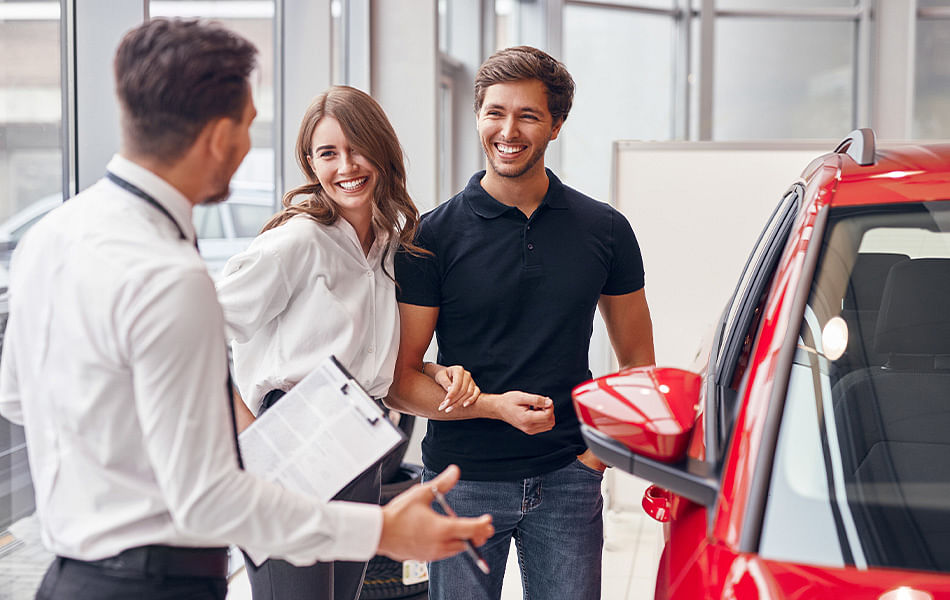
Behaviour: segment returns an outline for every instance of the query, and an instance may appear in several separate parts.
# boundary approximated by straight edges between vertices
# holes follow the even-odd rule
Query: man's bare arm
[[[439,312],[438,308],[399,303],[401,335],[393,383],[386,403],[396,410],[436,420],[459,420],[477,418],[485,418],[503,420],[526,433],[533,434],[551,429],[554,425],[553,401],[546,397],[518,391],[510,391],[503,394],[481,394],[476,402],[467,406],[456,404],[450,412],[440,411],[439,407],[445,399],[445,390],[431,378],[423,374],[423,358],[433,335]]]
[[[233,403],[235,415],[236,427],[239,434],[241,432],[253,423],[256,419],[244,402],[236,386],[232,386],[233,398]]]
[[[601,295],[599,302],[599,307],[605,322],[610,340],[621,368],[650,365],[655,364],[652,325],[644,289],[622,295]],[[594,469],[603,470],[607,467],[589,449],[577,457],[581,462]]]
[[[601,295],[599,302],[599,307],[607,328],[609,338],[621,368],[651,365],[655,363],[652,322],[644,290],[621,295]]]

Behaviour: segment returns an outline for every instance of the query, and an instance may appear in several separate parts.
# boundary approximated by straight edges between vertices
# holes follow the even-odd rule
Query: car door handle
[[[672,498],[671,492],[655,485],[652,485],[645,490],[642,502],[642,507],[649,516],[659,522],[664,523],[670,521],[670,510]]]

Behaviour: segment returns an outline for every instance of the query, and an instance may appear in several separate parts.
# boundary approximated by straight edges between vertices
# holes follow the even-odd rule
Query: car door
[[[738,401],[770,288],[802,204],[804,186],[795,183],[786,193],[777,205],[751,252],[736,288],[719,321],[708,361],[702,398],[703,416],[694,432],[691,456],[693,460],[703,460],[710,473],[717,477],[722,476],[722,463],[732,435]],[[689,598],[718,597],[725,576],[720,567],[732,562],[731,552],[711,538],[712,524],[717,507],[707,508],[678,497],[673,504],[673,517],[666,527],[666,543],[659,566],[656,593],[657,598]]]

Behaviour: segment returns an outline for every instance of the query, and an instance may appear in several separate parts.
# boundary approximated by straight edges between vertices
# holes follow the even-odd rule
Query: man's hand
[[[555,421],[553,400],[547,397],[518,391],[509,391],[492,397],[496,404],[496,411],[501,419],[527,434],[532,435],[550,430],[554,427]]]
[[[480,394],[480,390],[473,380],[471,373],[459,365],[444,367],[439,366],[439,369],[432,378],[447,392],[445,398],[437,409],[448,413],[452,411],[454,405],[460,403],[462,407],[467,407],[475,402]]]
[[[423,561],[434,561],[449,557],[464,550],[463,540],[469,540],[475,546],[483,545],[494,532],[490,516],[486,514],[476,518],[450,518],[436,512],[430,507],[434,498],[429,486],[434,485],[443,493],[447,492],[458,482],[459,470],[457,466],[451,465],[425,486],[416,485],[396,497],[383,507],[383,528],[377,552],[396,560],[413,559]]]

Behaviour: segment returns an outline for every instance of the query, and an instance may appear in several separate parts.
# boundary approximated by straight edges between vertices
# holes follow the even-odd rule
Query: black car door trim
[[[790,234],[792,226],[799,212],[804,194],[804,186],[799,182],[790,187],[784,194],[766,224],[749,255],[743,273],[750,268],[755,268],[756,272],[747,286],[741,306],[737,310],[731,329],[726,331],[730,310],[735,300],[736,295],[744,291],[740,288],[742,281],[741,277],[721,317],[713,343],[708,363],[714,371],[707,379],[705,436],[707,460],[719,465],[732,425],[724,427],[721,421],[722,404],[721,400],[722,390],[730,384],[735,371],[736,352],[741,351],[742,343],[752,315],[765,286],[771,281],[771,275]],[[757,264],[752,264],[757,249],[761,246],[768,227],[777,217],[779,221],[766,243],[768,247],[761,253]],[[791,194],[795,196],[792,200],[787,200]]]

